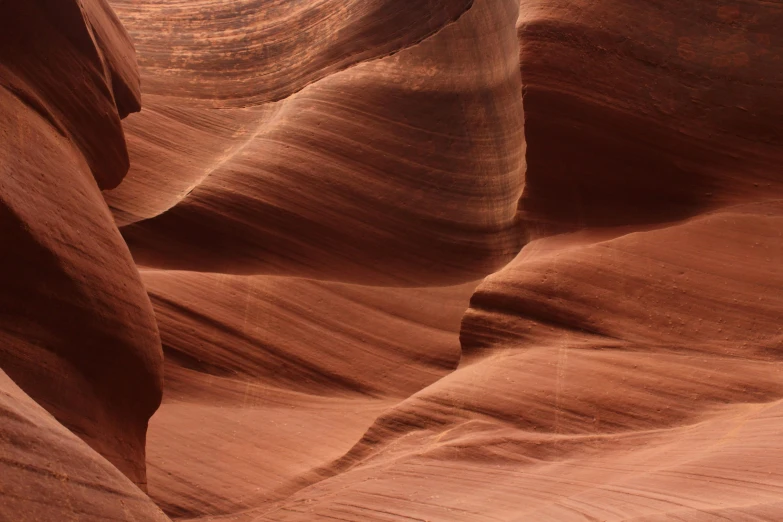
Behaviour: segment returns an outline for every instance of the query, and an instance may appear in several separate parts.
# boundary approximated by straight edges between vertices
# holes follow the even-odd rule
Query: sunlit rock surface
[[[49,417],[9,381],[15,412],[7,432],[35,438],[41,424],[65,437],[13,448],[16,461],[49,455],[65,474],[96,466],[119,481],[117,468],[148,490],[148,498],[125,482],[112,487],[128,497],[111,503],[100,489],[83,498],[95,516],[112,517],[118,501],[140,520],[157,520],[153,500],[171,519],[209,521],[417,520],[436,521],[776,521],[783,518],[782,418],[783,260],[783,5],[768,2],[508,0],[350,1],[111,0],[104,2],[36,2],[0,7],[15,18],[0,39],[0,145],[3,155],[1,238],[13,248],[3,255],[0,366],[19,386],[62,424]],[[55,490],[39,520],[58,520],[65,494],[44,476],[0,481],[0,491],[33,515],[35,502]]]

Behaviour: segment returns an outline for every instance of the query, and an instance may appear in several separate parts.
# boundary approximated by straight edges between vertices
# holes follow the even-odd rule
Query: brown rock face
[[[520,212],[531,239],[514,261],[478,286],[461,327],[462,362],[457,370],[384,413],[349,453],[310,479],[312,483],[254,520],[316,520],[400,517],[422,520],[554,520],[649,521],[776,520],[780,518],[783,456],[776,439],[780,429],[781,379],[783,273],[779,267],[783,245],[781,154],[781,7],[770,3],[638,2],[547,2],[522,2],[519,23],[528,165]]]
[[[777,2],[682,2],[562,1],[523,1],[518,26],[521,65],[525,94],[526,135],[528,143],[526,189],[520,205],[533,237],[582,227],[638,225],[676,220],[731,204],[776,198],[782,192],[779,171],[782,138],[780,88],[783,75],[780,32],[783,11]]]
[[[109,0],[68,0],[0,5],[0,239],[11,248],[0,257],[0,366],[17,385],[0,373],[0,467],[0,518],[166,520],[152,501],[176,521],[301,521],[770,521],[783,520],[783,379],[783,151],[783,5],[777,2],[568,0],[195,0]],[[134,489],[119,471],[148,488],[149,497]]]
[[[149,267],[244,274],[263,273],[375,284],[454,284],[477,279],[505,264],[518,250],[522,240],[515,213],[523,181],[524,147],[521,95],[514,24],[517,8],[514,1],[476,2],[468,11],[464,1],[422,3],[409,14],[392,1],[363,2],[352,16],[366,17],[385,29],[361,45],[368,50],[352,58],[352,67],[329,61],[334,52],[343,55],[342,32],[331,33],[340,15],[305,8],[306,3],[288,3],[291,14],[274,2],[265,4],[263,15],[221,18],[216,40],[229,49],[236,31],[273,38],[277,16],[296,27],[303,17],[321,12],[312,22],[317,35],[335,34],[313,48],[284,44],[301,69],[264,68],[265,60],[243,62],[244,74],[268,74],[272,83],[294,76],[309,78],[307,87],[286,83],[291,91],[278,103],[252,104],[240,109],[223,108],[222,98],[241,98],[237,82],[196,84],[215,102],[171,97],[159,75],[160,57],[194,56],[180,75],[197,78],[206,58],[201,44],[169,56],[169,44],[151,38],[146,20],[155,18],[179,28],[194,41],[216,22],[180,17],[156,3],[116,3],[120,16],[127,11],[130,31],[148,45],[158,44],[150,60],[141,59],[143,74],[152,85],[151,112],[129,119],[128,132],[135,160],[126,182],[106,197],[121,224],[135,222],[122,230],[138,262]],[[231,52],[210,53],[209,60],[223,59],[220,70],[234,68]],[[412,27],[384,23],[386,12],[397,13],[388,23],[402,24],[416,18]],[[170,171],[164,180],[159,174],[159,156]]]
[[[140,490],[100,455],[66,429],[22,391],[6,374],[0,371],[0,449],[2,478],[0,482],[0,519],[11,521],[51,521],[72,520],[102,522],[107,520],[163,522],[169,520]]]
[[[269,276],[240,276],[186,272],[142,271],[159,320],[166,359],[166,392],[163,404],[151,423],[148,441],[150,495],[173,517],[233,514],[268,503],[301,486],[301,475],[341,457],[355,443],[378,415],[401,400],[445,376],[456,367],[460,357],[458,333],[460,320],[477,282],[443,288],[387,288]]]
[[[57,133],[66,137],[73,143],[84,158],[101,189],[116,187],[128,171],[128,158],[119,117],[140,109],[138,77],[131,43],[115,17],[103,0],[69,0],[65,1],[37,0],[30,2],[16,2],[3,5],[1,60],[0,65],[2,86],[50,124]]]
[[[183,5],[160,0],[112,0],[112,5],[132,32],[140,56],[139,61],[145,73],[145,92],[198,100],[212,107],[246,107],[283,99],[326,76],[362,62],[390,55],[420,42],[461,16],[472,4],[473,0],[433,0],[411,3],[405,10],[390,0],[316,0],[311,2],[275,0],[241,0],[230,2],[219,0],[198,0]]]
[[[0,237],[4,246],[0,258],[0,366],[23,390],[136,483],[145,484],[144,444],[147,421],[160,402],[162,369],[160,342],[151,306],[129,252],[98,189],[118,184],[129,165],[119,115],[138,108],[138,78],[133,67],[133,47],[106,4],[101,2],[35,1],[6,3],[0,6],[0,190]]]

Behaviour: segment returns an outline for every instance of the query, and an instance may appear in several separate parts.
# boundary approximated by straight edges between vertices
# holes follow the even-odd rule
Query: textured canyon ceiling
[[[191,521],[680,522],[783,521],[783,4],[778,0],[98,0],[0,1],[0,521]]]

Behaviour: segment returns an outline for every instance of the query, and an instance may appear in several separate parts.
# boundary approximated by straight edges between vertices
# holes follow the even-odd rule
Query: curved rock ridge
[[[779,518],[783,456],[776,439],[781,427],[783,329],[778,320],[783,303],[783,274],[778,261],[783,253],[783,201],[733,207],[674,226],[610,238],[584,233],[536,240],[526,246],[512,264],[487,279],[478,287],[461,327],[462,363],[454,372],[384,413],[351,451],[337,461],[300,477],[303,489],[247,520],[322,520],[384,515],[432,520],[711,520],[723,513],[744,521],[757,512],[763,521]]]
[[[268,104],[257,108],[215,110],[198,106],[185,100],[145,92],[143,113],[130,115],[123,123],[132,165],[131,171],[120,186],[104,193],[119,227],[155,217],[174,207],[194,189],[244,149],[251,140],[264,129],[264,124],[276,114],[280,104]]]
[[[137,63],[135,49],[129,35],[113,10],[106,0],[81,0],[81,6],[93,37],[103,55],[103,59],[109,74],[110,83],[119,115],[121,119],[141,110],[141,97],[140,74]]]
[[[472,6],[473,0],[433,0],[409,3],[404,10],[394,0],[294,0],[198,0],[194,2],[159,0],[109,0],[132,34],[138,48],[146,92],[195,100],[209,107],[245,107],[284,99],[313,82],[358,63],[392,54],[421,41],[457,19]]]
[[[355,521],[777,521],[783,519],[783,357],[783,177],[780,173],[783,145],[783,5],[779,1],[463,0],[392,1],[388,0],[35,0],[0,4],[0,236],[7,247],[0,256],[0,519],[42,520]]]
[[[0,424],[0,498],[0,520],[55,522],[70,520],[103,522],[110,520],[133,522],[140,520],[162,522],[169,520],[153,502],[106,460],[66,429],[30,398],[0,369],[0,416],[4,420]]]
[[[4,246],[0,255],[0,366],[26,393],[135,482],[143,487],[145,480],[144,447],[147,422],[161,400],[162,354],[153,312],[136,267],[98,187],[115,185],[127,171],[127,158],[119,114],[138,109],[138,76],[133,65],[133,50],[126,34],[103,1],[42,1],[8,2],[0,6],[0,177],[0,237]],[[41,501],[34,496],[23,501]]]
[[[731,1],[707,2],[670,0],[658,2],[536,0],[522,2],[518,28],[525,99],[526,138],[528,143],[526,189],[521,204],[523,218],[533,238],[584,227],[637,225],[677,220],[725,205],[771,198],[782,189],[779,171],[783,141],[783,103],[779,100],[783,81],[782,7],[779,2]]]
[[[164,108],[175,99],[159,99],[160,107],[145,120],[144,113],[129,124],[130,143],[140,145],[138,163],[119,190],[107,194],[107,200],[122,222],[149,217],[122,230],[138,262],[147,267],[244,274],[263,273],[345,281],[365,284],[448,285],[477,279],[506,263],[518,250],[523,237],[515,216],[523,183],[524,147],[521,95],[514,24],[518,7],[512,0],[498,2],[478,1],[455,22],[413,46],[386,57],[364,62],[323,78],[274,106],[216,114],[184,106],[184,110]],[[162,154],[166,164],[175,168],[169,188],[152,179],[159,150],[178,151]],[[202,147],[196,157],[213,159],[195,170],[187,154]]]
[[[166,391],[162,407],[152,420],[148,440],[149,493],[173,517],[235,515],[282,497],[281,487],[314,467],[322,466],[346,452],[384,410],[454,370],[460,358],[458,332],[460,320],[477,282],[446,288],[382,288],[269,276],[240,276],[186,272],[141,271],[159,321],[166,360]]]
[[[509,267],[485,280],[473,297],[461,331],[465,371],[477,371],[486,364],[500,366],[507,356],[534,363],[539,356],[552,357],[553,369],[563,374],[547,376],[539,371],[547,387],[555,377],[560,390],[547,396],[558,403],[547,407],[548,418],[509,402],[502,402],[487,395],[480,399],[492,409],[472,408],[495,417],[514,410],[517,421],[526,424],[528,415],[537,417],[530,429],[567,433],[617,432],[677,425],[727,403],[762,403],[779,399],[783,390],[778,376],[783,329],[774,319],[783,304],[783,273],[775,261],[783,251],[783,204],[779,202],[732,207],[679,225],[653,231],[627,234],[614,239],[549,250],[546,240],[531,243]],[[522,393],[535,396],[535,379],[528,376]],[[539,347],[556,347],[543,353]]]
[[[635,5],[611,1],[584,3],[555,1],[523,2],[519,22],[528,166],[520,210],[531,241],[509,265],[479,285],[461,327],[462,361],[457,370],[384,412],[350,451],[335,461],[302,474],[285,486],[285,498],[244,514],[242,520],[558,520],[646,521],[779,520],[783,457],[777,440],[781,425],[783,331],[778,321],[783,304],[783,181],[779,174],[781,130],[781,7],[774,3],[734,3],[664,2]]]
[[[719,520],[772,522],[780,517],[780,474],[781,457],[777,437],[780,425],[781,403],[777,402],[761,407],[739,408],[729,415],[661,434],[650,433],[602,441],[528,436],[490,424],[451,431],[441,438],[430,433],[410,442],[420,444],[421,451],[376,460],[373,466],[362,467],[302,490],[274,508],[241,519],[254,521],[357,520],[388,520],[395,516],[426,520],[480,521],[553,521],[590,520],[648,522],[671,521],[708,522]],[[550,457],[556,444],[558,454],[569,447],[578,447],[576,459]]]
[[[29,2],[7,2],[2,7],[3,18],[0,22],[0,86],[12,93],[51,124],[59,133],[66,136],[79,148],[100,187],[104,189],[116,187],[128,170],[129,162],[120,117],[140,109],[139,77],[135,65],[134,51],[128,36],[104,0],[34,0]]]
[[[406,397],[456,368],[460,355],[457,333],[462,315],[477,282],[442,288],[382,288],[269,276],[248,276],[143,270],[142,275],[156,312],[168,368],[173,365],[205,375],[262,382],[269,386],[314,395],[348,395]],[[167,390],[177,396],[201,396],[201,391],[174,377],[167,378]],[[215,399],[213,389],[207,393]]]

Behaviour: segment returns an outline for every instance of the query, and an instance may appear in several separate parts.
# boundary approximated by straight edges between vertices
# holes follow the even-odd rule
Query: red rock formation
[[[228,52],[236,45],[235,24],[242,23],[247,34],[266,42],[275,26],[254,28],[263,16],[200,17],[153,3],[113,3],[138,43],[145,90],[145,111],[126,122],[133,168],[122,186],[105,194],[138,261],[150,268],[143,271],[161,329],[167,360],[167,399],[152,424],[149,440],[150,493],[170,514],[180,517],[229,514],[266,504],[300,483],[298,475],[327,464],[350,448],[380,412],[453,370],[459,358],[457,329],[475,283],[442,289],[385,289],[271,276],[169,271],[172,267],[223,272],[289,274],[351,282],[436,285],[485,275],[517,252],[520,236],[515,216],[522,180],[524,140],[514,24],[516,4],[481,2],[471,8],[459,1],[425,6],[402,12],[388,1],[349,8],[345,28],[365,30],[357,20],[386,21],[365,54],[350,57],[352,63],[330,62],[337,50],[344,51],[343,35],[302,62],[302,70],[275,68],[255,55],[228,76],[263,72],[287,78],[280,85],[288,91],[246,92],[247,82],[210,80],[204,69],[227,68],[230,53],[205,54],[195,37],[210,26],[223,36],[215,39]],[[184,46],[169,53],[170,43],[156,25],[176,27]],[[334,29],[333,15],[315,21],[318,36]],[[300,16],[324,15],[322,6]],[[201,222],[198,232],[183,223]],[[284,5],[268,4],[269,14]],[[301,41],[289,51],[302,53]]]
[[[473,0],[435,0],[412,3],[404,10],[390,0],[316,0],[312,2],[241,0],[234,2],[207,0],[179,4],[158,0],[112,0],[112,5],[132,32],[139,52],[141,68],[145,71],[145,91],[185,99],[196,99],[211,107],[246,107],[283,99],[324,77],[361,62],[393,54],[423,40],[458,18],[472,5]]]
[[[106,197],[122,223],[137,222],[122,229],[138,262],[145,266],[245,274],[267,273],[376,284],[451,284],[473,280],[503,265],[519,250],[520,236],[515,213],[521,189],[524,160],[521,96],[513,21],[517,10],[514,1],[478,2],[454,23],[447,23],[466,9],[464,0],[420,5],[429,14],[399,36],[403,26],[384,25],[392,33],[375,35],[386,42],[355,58],[352,67],[336,72],[328,57],[338,52],[343,33],[310,60],[300,60],[301,69],[282,75],[309,77],[333,72],[301,89],[289,84],[290,95],[276,104],[217,111],[202,108],[222,106],[221,99],[242,97],[233,81],[205,90],[216,102],[167,97],[159,71],[162,50],[140,63],[153,88],[153,111],[129,121],[130,144],[140,147],[127,182]],[[170,17],[190,36],[205,30],[203,19],[185,21],[154,3],[116,3],[121,16],[127,9],[130,31],[148,45],[152,45],[145,20]],[[416,16],[394,7],[399,4],[386,0],[367,3],[367,10],[397,13],[398,24]],[[216,38],[230,50],[237,19],[225,18]],[[242,31],[261,37],[272,28],[254,30],[254,16],[242,16]],[[165,184],[157,174],[159,149],[170,173]],[[198,78],[202,61],[197,58],[180,74]],[[315,20],[318,35],[329,34],[334,20]],[[200,45],[178,52],[177,56],[203,55]],[[230,68],[233,64],[219,51],[209,60],[223,59],[221,68]],[[266,18],[273,18],[279,3],[268,3]],[[266,72],[263,60],[242,66]],[[441,30],[421,40],[436,24]],[[273,67],[267,74],[275,78],[282,73]],[[292,13],[286,23],[299,23]],[[385,19],[367,15],[378,23]],[[272,94],[258,101],[280,97]],[[355,16],[368,14],[360,8]]]
[[[42,39],[12,23],[0,55],[0,125],[4,155],[17,154],[0,183],[0,235],[21,254],[0,258],[0,311],[1,364],[23,389],[128,475],[140,480],[145,422],[159,400],[158,332],[122,236],[138,264],[155,313],[165,354],[166,398],[149,428],[149,495],[175,519],[255,521],[368,520],[490,521],[543,520],[662,521],[777,520],[783,517],[783,453],[778,442],[782,416],[783,200],[782,6],[767,2],[525,0],[435,0],[402,4],[392,0],[238,1],[111,0],[137,45],[146,108],[125,121],[128,155],[118,119],[138,108],[139,92],[131,46],[105,3],[37,1],[7,8],[16,18],[48,29]],[[68,446],[67,468],[109,467],[94,454],[46,435],[40,455]],[[43,415],[15,390],[14,419]],[[84,497],[91,511],[113,517],[102,495]],[[38,432],[15,421],[8,433],[34,438]],[[142,497],[115,486],[134,501],[133,514],[149,508]],[[21,494],[25,512],[33,513],[30,494]],[[34,487],[55,488],[44,473]],[[47,417],[49,431],[63,430]]]
[[[142,271],[143,277],[155,308],[168,364],[210,376],[255,381],[305,394],[407,397],[455,368],[460,358],[460,350],[455,334],[476,282],[453,287],[413,289],[370,287],[289,278],[158,271]],[[174,375],[167,379],[167,389],[176,397],[199,396],[203,390]]]
[[[781,125],[780,83],[782,79],[780,30],[783,14],[779,4],[766,2],[694,1],[625,2],[618,0],[582,1],[535,0],[523,2],[518,25],[521,67],[525,92],[526,137],[528,142],[526,189],[520,205],[533,237],[586,226],[640,225],[680,219],[729,204],[776,198],[782,189],[777,167],[780,161]]]
[[[783,24],[783,10],[774,4],[569,2],[523,2],[519,24],[525,105],[528,170],[520,209],[532,240],[509,266],[483,281],[474,295],[460,331],[464,357],[458,370],[384,413],[356,446],[341,459],[302,478],[303,489],[248,519],[276,521],[345,519],[496,520],[778,520],[781,516],[783,454],[777,442],[783,393],[781,371],[783,279],[779,261],[783,255],[783,192],[778,168],[781,158],[781,44],[776,35]]]
[[[37,1],[4,3],[0,8],[0,233],[4,247],[0,259],[0,366],[25,392],[135,482],[145,484],[144,444],[147,421],[160,402],[162,369],[160,342],[152,310],[137,270],[98,188],[116,186],[129,167],[119,115],[138,109],[138,80],[133,63],[133,47],[106,5],[98,1]],[[58,519],[55,506],[48,518]]]
[[[386,514],[433,520],[716,520],[719,516],[732,520],[775,520],[780,514],[783,455],[776,438],[781,426],[783,330],[777,320],[783,303],[783,274],[777,261],[783,254],[783,205],[776,203],[737,206],[658,230],[602,238],[590,232],[542,239],[529,243],[514,262],[479,286],[462,326],[463,361],[459,369],[382,415],[357,446],[343,458],[304,479],[309,486],[252,520],[318,520],[332,517],[355,518],[382,508]]]
[[[3,5],[1,58],[2,86],[50,124],[56,132],[68,138],[83,156],[100,188],[112,188],[118,185],[128,169],[128,159],[119,118],[139,109],[139,83],[131,42],[103,0],[57,2],[52,0],[38,0],[30,2]]]
[[[148,438],[149,494],[172,516],[197,516],[236,513],[270,502],[298,484],[298,475],[329,463],[350,449],[377,416],[397,402],[441,378],[456,367],[460,353],[457,331],[475,283],[446,288],[416,289],[368,287],[276,277],[145,271],[143,275],[155,307],[166,356],[166,392],[163,405],[152,421]]]
[[[10,521],[53,521],[72,520],[101,522],[112,520],[132,522],[140,520],[161,522],[169,520],[138,488],[102,457],[60,424],[0,371],[0,454],[2,458],[0,462],[0,519]]]

